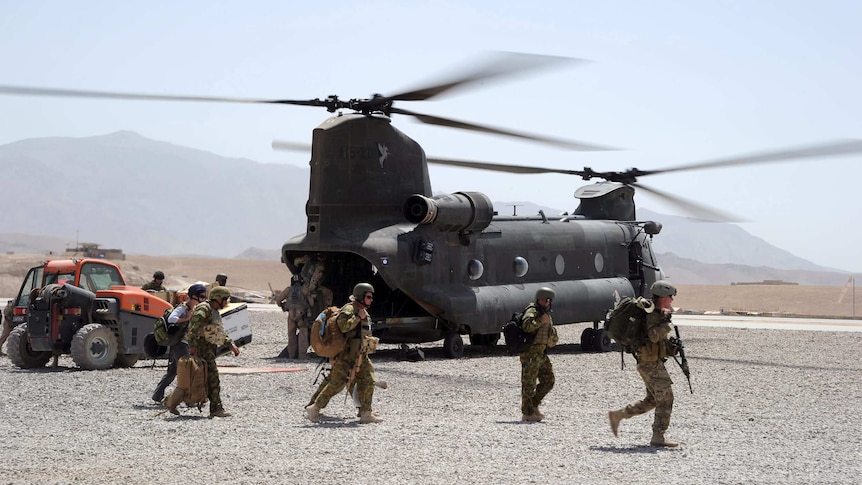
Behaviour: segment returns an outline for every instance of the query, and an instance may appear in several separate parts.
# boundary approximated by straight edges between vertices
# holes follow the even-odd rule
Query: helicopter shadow
[[[490,357],[507,357],[516,358],[519,356],[509,354],[504,343],[492,346],[482,345],[465,345],[463,355],[457,359],[478,359]],[[438,360],[445,361],[452,360],[446,356],[445,351],[442,347],[434,347],[410,346],[411,349],[416,348],[420,349],[424,355],[424,358],[417,361],[434,361]],[[376,360],[409,361],[402,349],[379,349],[373,355]],[[560,344],[549,350],[548,354],[589,354],[596,352],[582,350],[580,344]],[[616,345],[613,350],[619,350]]]

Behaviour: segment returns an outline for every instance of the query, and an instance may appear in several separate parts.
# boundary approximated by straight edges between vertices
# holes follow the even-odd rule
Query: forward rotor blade
[[[518,165],[500,164],[476,161],[455,159],[433,158],[427,158],[428,163],[451,166],[501,172],[519,174],[535,174],[556,173],[572,175],[584,176],[587,172],[570,170],[526,166]]]
[[[402,101],[418,101],[430,99],[453,89],[481,81],[502,77],[510,77],[520,73],[537,70],[567,63],[589,62],[581,59],[542,55],[508,52],[499,52],[488,60],[479,68],[450,80],[437,83],[433,85],[408,91],[391,96],[385,96],[386,99]]]
[[[540,135],[532,134],[472,123],[465,122],[451,119],[418,113],[398,108],[392,108],[391,113],[406,115],[412,116],[421,122],[428,124],[499,135],[528,140],[571,150],[580,151],[607,151],[618,150],[617,148],[606,146]]]
[[[309,100],[273,100],[249,98],[206,96],[172,95],[167,95],[97,91],[28,87],[0,85],[0,94],[64,97],[96,98],[111,99],[144,100],[177,101],[209,102],[247,103],[262,104],[282,104],[306,106],[327,106],[324,102],[317,99]]]
[[[670,195],[669,193],[650,188],[639,183],[632,183],[630,184],[640,190],[647,192],[672,204],[698,219],[711,222],[749,222],[741,218],[732,214],[724,212],[718,210],[678,196]]]
[[[765,163],[783,161],[800,160],[810,158],[818,158],[862,153],[862,140],[854,139],[846,139],[805,146],[796,148],[762,152],[744,156],[737,156],[682,165],[664,169],[640,171],[638,176],[675,172],[695,170],[728,166]]]

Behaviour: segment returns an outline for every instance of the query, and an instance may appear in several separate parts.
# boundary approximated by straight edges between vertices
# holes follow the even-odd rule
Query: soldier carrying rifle
[[[374,370],[368,355],[371,349],[370,340],[374,339],[371,335],[371,320],[367,310],[373,302],[374,294],[374,287],[367,283],[359,283],[354,287],[351,301],[342,307],[336,319],[336,323],[347,339],[344,349],[332,359],[332,370],[325,384],[312,403],[305,408],[307,418],[314,423],[319,420],[321,410],[326,407],[330,400],[355,379],[356,395],[359,405],[360,423],[377,423],[383,421],[373,413],[372,406],[375,379]]]
[[[638,363],[637,369],[646,387],[646,397],[618,410],[613,410],[608,413],[611,430],[617,437],[620,421],[655,409],[652,438],[650,444],[657,447],[676,447],[678,443],[665,439],[665,433],[669,427],[674,398],[672,388],[672,381],[665,367],[664,363],[668,356],[675,356],[683,347],[678,338],[667,338],[671,330],[670,323],[673,297],[677,294],[676,288],[668,281],[658,280],[650,288],[654,305],[653,310],[645,315],[646,334],[648,338],[634,353]],[[684,371],[688,377],[688,366],[684,359]]]

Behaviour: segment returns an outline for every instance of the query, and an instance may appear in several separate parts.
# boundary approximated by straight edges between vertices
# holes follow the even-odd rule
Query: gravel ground
[[[284,345],[285,316],[277,311],[251,311],[255,340],[237,357],[220,357],[222,365],[243,367],[300,367],[301,371],[239,375],[222,373],[223,401],[232,418],[209,420],[195,409],[184,409],[180,418],[164,412],[148,399],[164,369],[165,361],[141,361],[133,369],[78,371],[68,357],[61,357],[59,369],[21,370],[0,358],[0,387],[4,390],[0,431],[9,438],[2,443],[2,483],[166,483],[227,481],[234,484],[283,482],[436,484],[561,483],[859,483],[862,472],[862,434],[859,413],[862,402],[862,365],[858,360],[862,333],[846,333],[682,327],[693,375],[694,394],[690,394],[678,368],[672,364],[676,402],[669,437],[683,442],[677,450],[648,447],[652,414],[623,421],[618,439],[611,435],[605,413],[642,396],[642,384],[628,355],[626,369],[620,371],[619,354],[582,353],[577,342],[583,325],[559,326],[563,343],[551,352],[557,383],[542,409],[548,417],[543,423],[520,423],[518,362],[499,347],[490,351],[468,347],[464,359],[446,360],[438,344],[425,344],[425,362],[399,362],[396,346],[386,346],[373,357],[378,380],[387,380],[390,389],[375,392],[375,408],[385,422],[358,426],[354,407],[338,395],[324,411],[328,417],[319,424],[305,422],[302,409],[314,389],[315,365],[274,359]]]

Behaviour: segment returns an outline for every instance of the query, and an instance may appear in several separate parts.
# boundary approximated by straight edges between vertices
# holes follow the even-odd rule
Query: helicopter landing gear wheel
[[[594,338],[596,334],[596,329],[591,328],[587,327],[582,333],[580,339],[581,350],[584,352],[591,351],[595,350],[594,345]]]
[[[612,349],[612,344],[611,339],[606,330],[602,329],[593,329],[593,337],[592,341],[593,349],[599,352],[610,352]]]
[[[464,352],[464,342],[460,334],[456,332],[451,332],[446,334],[443,345],[445,355],[449,358],[460,358]]]

